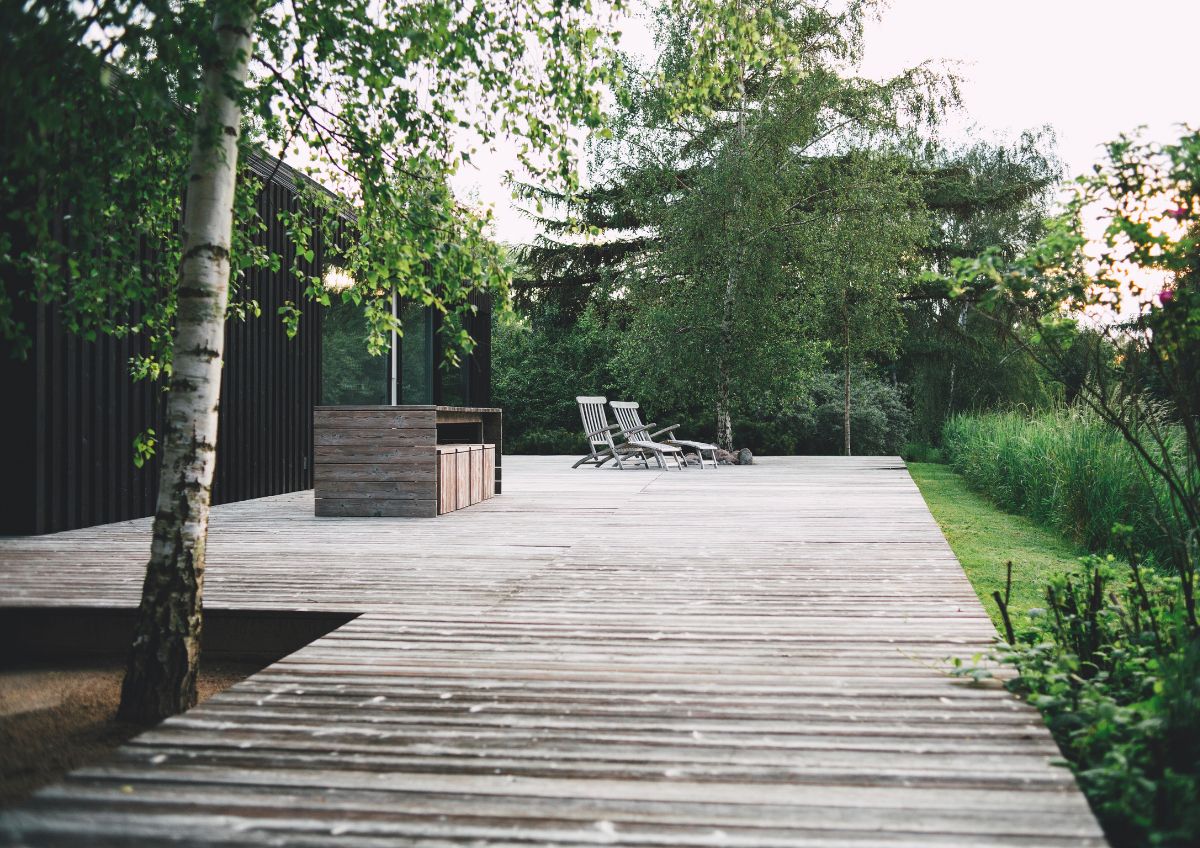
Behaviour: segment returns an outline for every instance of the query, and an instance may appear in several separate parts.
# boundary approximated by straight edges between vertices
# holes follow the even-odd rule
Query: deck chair
[[[589,447],[589,454],[574,463],[573,469],[588,463],[599,467],[613,459],[623,471],[627,462],[639,463],[644,467],[649,467],[649,458],[653,456],[660,468],[667,468],[665,457],[672,456],[681,470],[683,466],[680,458],[681,450],[672,446],[646,441],[630,440],[621,436],[620,425],[608,423],[605,407],[607,400],[603,397],[580,396],[576,398]],[[622,438],[622,442],[618,443],[615,438]]]
[[[646,442],[688,450],[696,451],[703,470],[706,453],[715,470],[718,466],[717,456],[718,446],[707,443],[678,439],[673,436],[679,425],[674,425],[650,433],[650,428],[657,426],[655,423],[645,424],[640,419],[639,406],[637,402],[612,401],[610,405],[621,428],[623,435],[628,442],[640,444]],[[653,440],[664,434],[668,436],[660,443]]]

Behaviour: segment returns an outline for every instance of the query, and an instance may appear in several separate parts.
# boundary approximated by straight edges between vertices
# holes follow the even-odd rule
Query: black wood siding
[[[0,418],[0,435],[7,451],[19,457],[0,472],[0,534],[44,533],[145,516],[154,512],[158,470],[157,460],[137,469],[133,462],[133,439],[150,427],[160,433],[165,398],[160,385],[130,380],[128,364],[140,341],[103,337],[90,343],[65,331],[52,308],[25,305],[23,316],[33,332],[33,348],[27,362],[14,362],[7,347],[0,343],[0,374],[9,408]],[[244,285],[261,306],[261,317],[227,323],[214,501],[221,503],[305,489],[311,486],[312,408],[320,398],[320,309],[302,298],[300,286],[290,272],[293,254],[275,216],[280,209],[296,204],[292,172],[282,167],[259,195],[258,210],[268,229],[257,237],[282,256],[281,271],[249,271]],[[276,311],[290,298],[303,310],[298,337],[289,340]],[[308,273],[322,273],[325,247],[317,236],[314,261],[302,265]],[[272,173],[271,164],[250,162],[262,177]]]

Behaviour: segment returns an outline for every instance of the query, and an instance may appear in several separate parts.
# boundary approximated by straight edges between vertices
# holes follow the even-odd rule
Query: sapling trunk
[[[993,591],[992,596],[999,610],[1004,628],[1007,645],[1016,646],[1014,629],[1009,612],[1011,596],[1012,580],[1012,561],[1008,560],[1006,566],[1006,580],[1005,591],[1002,597],[998,589]]]
[[[740,231],[734,234],[734,243],[727,270],[722,308],[722,320],[719,327],[717,382],[717,441],[719,448],[733,452],[733,437],[730,398],[731,379],[730,374],[733,345],[733,324],[736,304],[738,276],[742,271],[744,245],[742,245]],[[738,110],[734,151],[735,167],[740,167],[736,160],[746,155],[746,141],[747,133],[746,120],[747,102],[745,61],[739,64],[738,87]],[[733,219],[740,224],[740,214],[741,192],[739,183],[735,182],[732,201]],[[738,173],[735,179],[740,180],[742,175]]]
[[[844,442],[844,452],[845,456],[851,456],[851,378],[850,353],[850,322],[849,322],[848,307],[844,317],[844,411],[843,420]]]
[[[727,451],[733,451],[733,438],[730,405],[730,368],[729,359],[733,344],[732,333],[732,326],[736,287],[736,276],[732,266],[727,274],[725,293],[723,301],[723,318],[719,330],[719,338],[720,354],[717,377],[717,438],[718,446]]]
[[[205,547],[215,458],[225,319],[228,291],[239,130],[241,115],[236,93],[246,79],[256,15],[252,3],[223,5],[214,15],[215,49],[206,67],[191,149],[183,225],[183,248],[179,271],[172,371],[161,450],[161,470],[151,549],[118,714],[124,721],[153,722],[187,709],[196,703],[196,678],[200,647]]]

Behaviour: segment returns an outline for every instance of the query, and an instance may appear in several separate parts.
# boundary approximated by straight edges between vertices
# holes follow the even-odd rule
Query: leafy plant
[[[135,467],[141,468],[154,457],[157,438],[154,428],[147,428],[145,431],[136,435],[133,442],[134,455],[133,460]]]
[[[1077,390],[1077,400],[1118,433],[1138,459],[1140,468],[1169,494],[1156,502],[1154,515],[1170,564],[1183,580],[1190,606],[1200,551],[1200,181],[1200,132],[1187,129],[1176,144],[1159,145],[1124,136],[1107,145],[1107,158],[1071,184],[1064,213],[1049,224],[1046,235],[1022,255],[1010,260],[997,249],[953,261],[947,280],[950,293],[964,302],[977,302],[997,320],[997,325],[1049,374]],[[1084,228],[1096,209],[1107,219],[1102,242],[1092,251]]]
[[[1040,709],[1114,846],[1192,846],[1200,839],[1200,650],[1179,577],[1145,568],[1131,550],[1127,576],[1110,557],[1088,556],[1074,572],[1053,578],[1046,589],[1046,609],[1032,610],[998,653],[999,660],[1015,665],[1021,674],[1006,684]]]
[[[971,451],[970,425],[950,424],[967,443],[965,467],[999,468],[1015,457],[1018,461],[994,476],[999,495],[1038,511],[1067,506],[1059,518],[1076,517],[1098,530],[1092,498],[1133,520],[1110,525],[1109,540],[1127,557],[1131,573],[1124,585],[1114,586],[1111,561],[1089,560],[1079,572],[1049,584],[1046,614],[1011,639],[1006,658],[1021,670],[1014,684],[1041,708],[1113,841],[1121,845],[1196,845],[1200,840],[1200,631],[1194,590],[1200,561],[1200,195],[1200,132],[1187,128],[1176,144],[1157,145],[1124,136],[1108,145],[1106,160],[1073,182],[1063,215],[1051,222],[1046,235],[1023,255],[1011,260],[996,249],[952,262],[948,291],[958,299],[980,303],[1047,373],[1078,390],[1077,400],[1095,419],[1084,427],[1052,428],[1061,441],[1027,440],[1022,420],[984,424],[1004,436],[1005,448]],[[1084,226],[1096,209],[1107,219],[1100,248],[1090,249]],[[1160,570],[1144,568],[1142,557],[1147,548],[1158,554]],[[1073,457],[1047,473],[1039,468],[1061,453]],[[1140,487],[1114,485],[1113,470]],[[1052,474],[1054,491],[1035,482]],[[1090,444],[1070,444],[1078,433]]]

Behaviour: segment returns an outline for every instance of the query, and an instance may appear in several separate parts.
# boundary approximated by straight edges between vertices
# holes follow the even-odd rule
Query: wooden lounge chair
[[[640,418],[638,402],[630,402],[612,401],[610,405],[621,428],[623,435],[628,442],[640,444],[648,442],[662,446],[695,451],[703,470],[706,452],[714,468],[718,467],[717,454],[718,446],[706,443],[674,438],[673,434],[679,425],[673,425],[651,433],[650,428],[657,426],[655,423],[643,424]],[[668,437],[660,443],[653,440],[666,433]]]
[[[631,440],[620,435],[621,425],[608,423],[605,407],[607,400],[603,397],[580,396],[576,397],[589,447],[589,454],[577,461],[572,467],[589,464],[599,467],[613,459],[623,471],[626,462],[632,461],[648,468],[651,455],[655,459],[660,468],[667,468],[665,459],[668,455],[674,458],[679,469],[683,467],[680,457],[682,449],[670,445],[656,443],[651,440]],[[614,437],[614,430],[623,441],[619,444]]]

